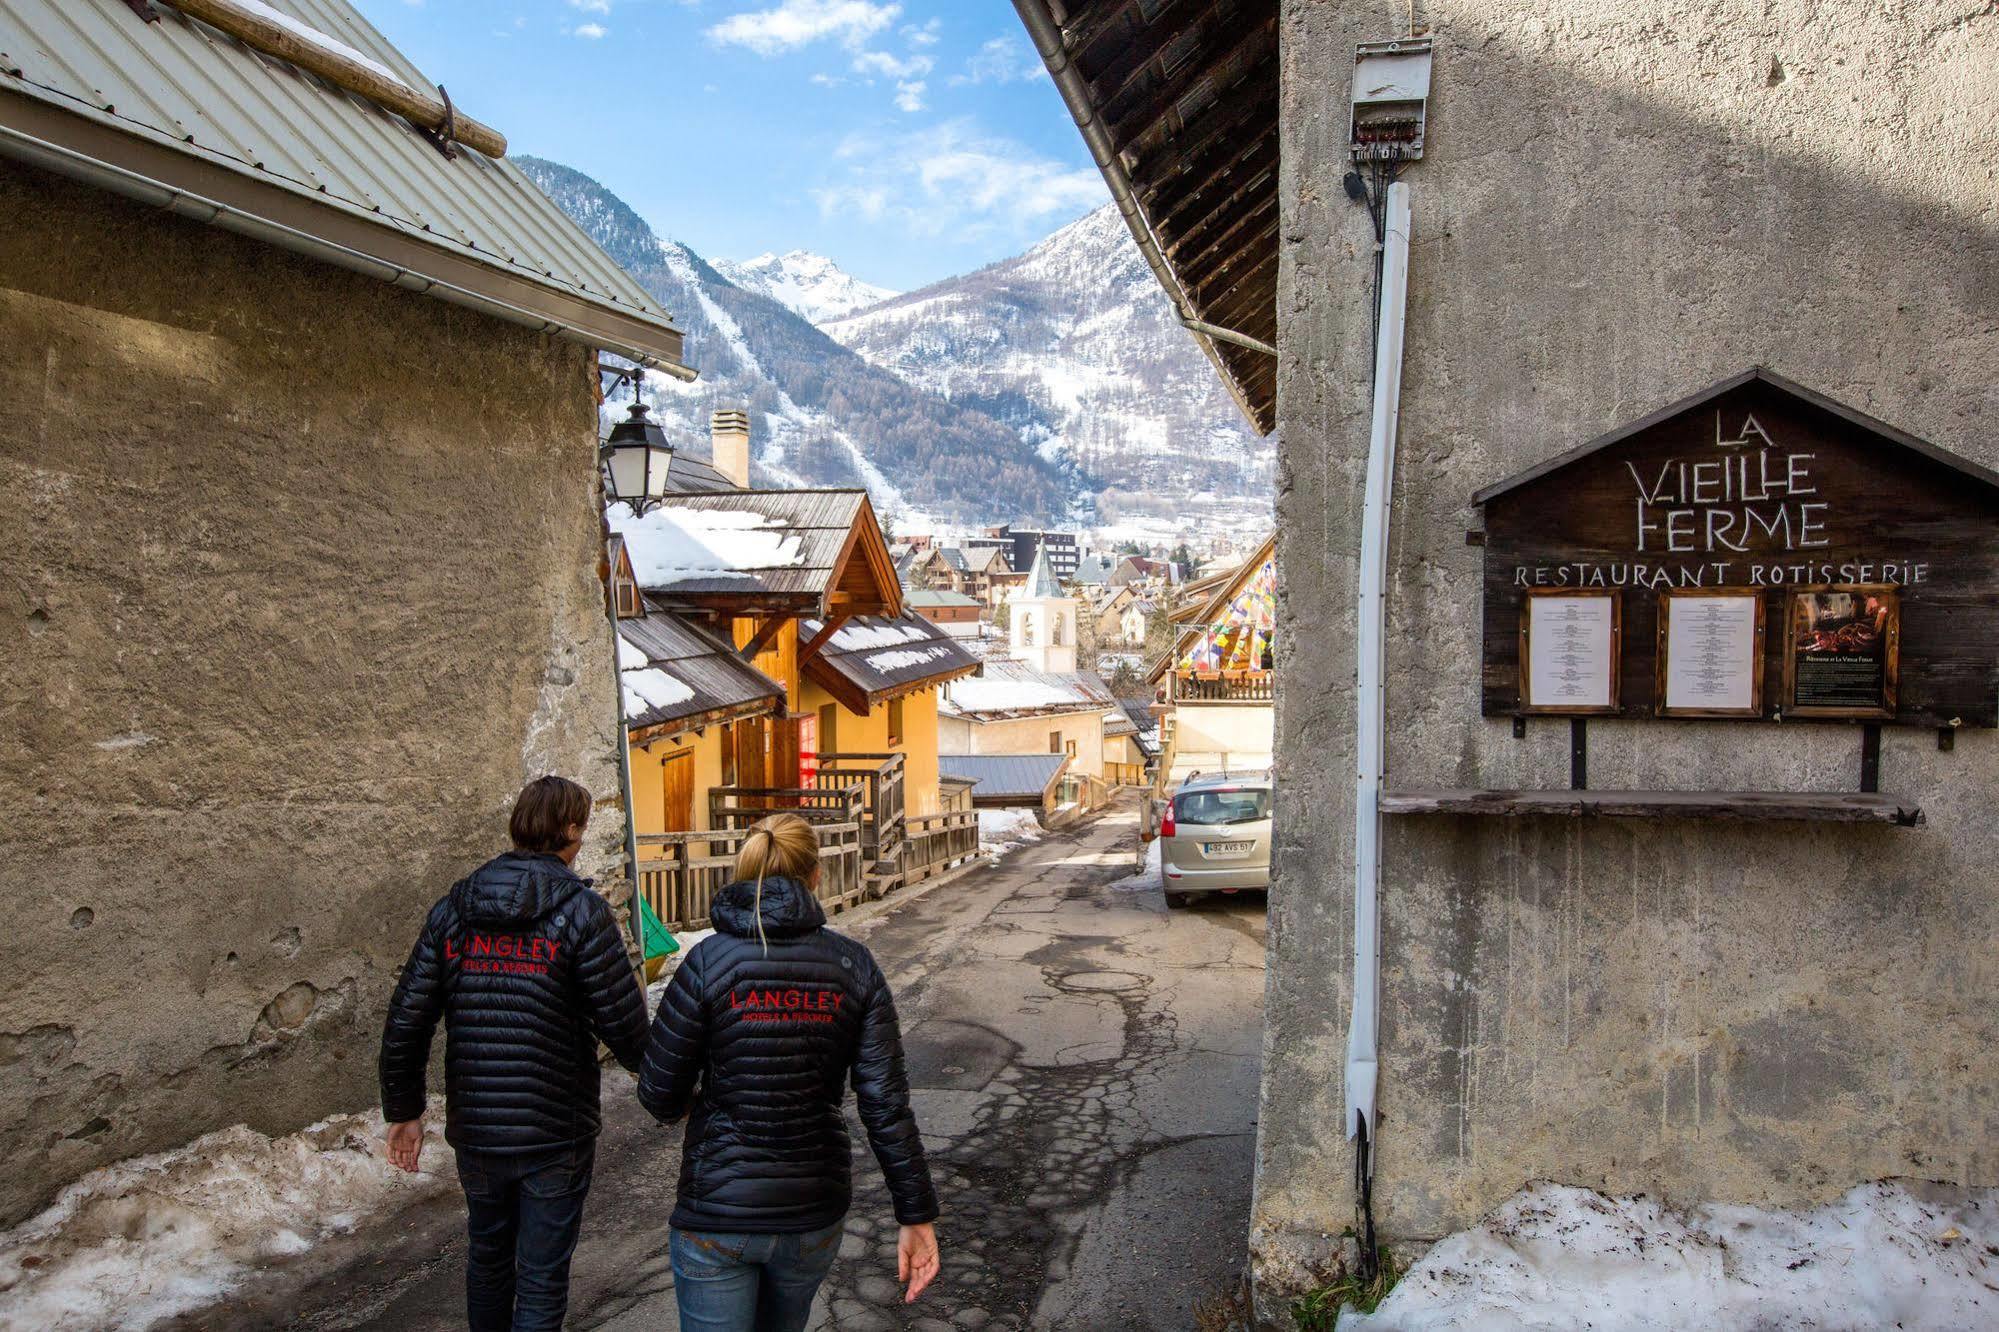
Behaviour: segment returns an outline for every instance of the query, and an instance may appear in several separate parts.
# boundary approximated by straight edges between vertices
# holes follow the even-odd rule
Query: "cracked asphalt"
[[[1184,1329],[1193,1326],[1192,1303],[1232,1285],[1243,1264],[1251,1189],[1263,990],[1264,902],[1250,895],[1167,911],[1155,876],[1135,877],[1136,816],[1121,808],[1093,823],[1022,848],[996,866],[837,917],[832,924],[866,941],[896,988],[917,1112],[943,1199],[941,1277],[916,1306],[902,1307],[894,1278],[895,1223],[864,1137],[854,1124],[856,1195],[840,1257],[814,1311],[814,1330]],[[443,1329],[462,1326],[462,1204],[449,1190],[286,1268],[181,1328]],[[571,1327],[657,1332],[677,1327],[665,1243],[682,1135],[651,1123],[629,1097],[630,1078],[606,1076],[606,1127],[572,1286]]]

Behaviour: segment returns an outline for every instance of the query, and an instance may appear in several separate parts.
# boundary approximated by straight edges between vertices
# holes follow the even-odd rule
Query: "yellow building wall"
[[[1040,754],[1051,752],[1050,734],[1059,731],[1064,741],[1076,741],[1076,756],[1070,770],[1101,779],[1106,777],[1102,711],[1085,711],[1034,717],[973,722],[964,718],[945,718],[940,725],[940,742],[945,753],[971,755]]]
[[[838,708],[835,733],[830,742],[821,729],[821,752],[862,753],[901,753],[905,756],[904,795],[905,812],[912,816],[941,812],[938,790],[938,739],[937,692],[934,688],[903,696],[903,733],[898,744],[889,744],[888,727],[889,704],[879,704],[864,715],[854,714],[814,681],[806,680],[799,685],[800,710],[815,715],[829,703]]]
[[[692,814],[693,830],[709,830],[708,792],[722,783],[722,727],[710,726],[700,735],[690,732],[629,748],[635,830],[640,834],[665,832],[663,766],[671,754],[691,748],[694,754]],[[641,860],[659,855],[659,848],[640,847]]]

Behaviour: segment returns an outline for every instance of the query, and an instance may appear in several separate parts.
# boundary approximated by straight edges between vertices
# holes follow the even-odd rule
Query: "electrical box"
[[[1431,79],[1432,41],[1428,36],[1358,44],[1352,86],[1351,152],[1355,161],[1411,161],[1423,156],[1426,108]]]

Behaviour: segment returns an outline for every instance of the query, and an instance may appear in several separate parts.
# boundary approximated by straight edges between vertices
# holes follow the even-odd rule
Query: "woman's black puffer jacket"
[[[424,1113],[426,1071],[434,1028],[441,1017],[446,1027],[447,1140],[457,1149],[524,1154],[593,1140],[600,1130],[599,1073],[595,1048],[600,1037],[625,1067],[636,1069],[647,1032],[643,995],[610,905],[556,856],[514,852],[495,858],[453,887],[432,909],[395,989],[385,1024],[379,1066],[384,1114],[389,1123],[413,1119]]]
[[[890,1189],[897,1221],[909,1225],[936,1219],[938,1204],[910,1103],[897,1017],[887,983],[864,945],[825,928],[825,913],[804,884],[771,876],[761,881],[761,939],[755,882],[734,882],[717,895],[710,913],[717,932],[693,948],[674,976],[658,1008],[640,1075],[639,1100],[663,1124],[690,1114],[672,1226],[686,1230],[727,1233],[800,1233],[828,1227],[843,1217],[851,1203],[850,1142],[841,1108],[850,1081],[862,1121]]]

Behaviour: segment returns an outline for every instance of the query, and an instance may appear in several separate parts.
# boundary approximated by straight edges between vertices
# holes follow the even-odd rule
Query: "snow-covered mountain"
[[[1260,438],[1247,426],[1211,363],[1182,327],[1112,204],[1059,230],[1021,256],[907,294],[824,325],[836,339],[909,382],[997,418],[1035,444],[1042,456],[1096,480],[1100,515],[1107,519],[1157,506],[1166,495],[1181,505],[1200,496],[1253,518],[1267,512],[1274,489],[1275,440]]]
[[[781,255],[766,253],[745,261],[717,260],[713,266],[734,285],[772,298],[812,322],[820,325],[901,294],[892,289],[867,283],[849,274],[826,257],[803,250],[793,250]]]
[[[707,457],[709,412],[717,408],[745,408],[751,416],[754,479],[760,484],[867,485],[880,509],[966,523],[1062,517],[1084,485],[1066,468],[1039,455],[1031,442],[970,404],[954,403],[870,364],[778,301],[736,285],[684,243],[661,239],[630,207],[593,179],[565,166],[529,157],[512,159],[667,309],[686,336],[686,360],[701,372],[692,385],[657,375],[648,376],[648,398],[676,446]],[[630,401],[621,395],[605,405],[606,421],[624,416]],[[995,512],[995,496],[1005,496],[1005,508]]]

